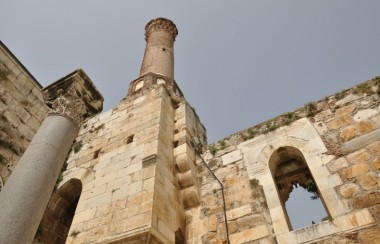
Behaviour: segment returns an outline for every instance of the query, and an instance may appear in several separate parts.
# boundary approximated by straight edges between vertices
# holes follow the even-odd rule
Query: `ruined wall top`
[[[146,26],[145,27],[145,32],[146,40],[148,40],[148,38],[153,31],[158,30],[164,30],[168,31],[171,35],[174,41],[177,35],[178,35],[178,31],[175,24],[170,20],[165,18],[157,18],[148,22]]]

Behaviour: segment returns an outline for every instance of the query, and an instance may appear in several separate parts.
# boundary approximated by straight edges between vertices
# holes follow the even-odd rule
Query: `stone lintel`
[[[52,110],[49,114],[57,114],[66,116],[73,120],[78,125],[86,119],[92,117],[102,111],[104,99],[91,80],[82,69],[78,69],[46,87],[42,90],[45,102]]]

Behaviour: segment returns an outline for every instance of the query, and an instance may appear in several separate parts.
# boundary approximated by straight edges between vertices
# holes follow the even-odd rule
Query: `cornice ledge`
[[[56,114],[68,117],[78,126],[85,120],[94,116],[102,111],[104,99],[91,80],[82,69],[78,69],[43,89],[43,95],[46,105],[51,108],[51,112],[48,114]]]

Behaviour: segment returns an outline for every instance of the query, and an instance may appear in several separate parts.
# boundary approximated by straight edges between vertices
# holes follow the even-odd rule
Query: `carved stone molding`
[[[171,35],[174,41],[178,33],[178,31],[175,24],[171,21],[167,19],[163,18],[157,18],[148,22],[148,23],[145,27],[145,33],[146,39],[147,39],[151,32],[155,30],[159,30],[160,29],[168,31]]]
[[[80,125],[85,120],[101,112],[103,107],[103,97],[89,78],[81,68],[64,77],[43,89],[43,95],[46,105],[51,108],[51,112],[48,114],[57,114],[66,116],[73,120],[74,124]]]

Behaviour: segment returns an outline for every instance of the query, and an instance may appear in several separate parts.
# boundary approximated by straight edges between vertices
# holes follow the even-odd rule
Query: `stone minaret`
[[[140,76],[143,76],[149,73],[153,73],[162,75],[170,79],[174,79],[174,48],[173,48],[175,39],[178,33],[177,29],[174,23],[168,19],[160,18],[152,20],[147,24],[145,28],[146,42],[146,47],[140,73]]]
[[[112,110],[95,117],[82,126],[75,145],[83,145],[73,150],[67,161],[67,169],[63,174],[64,179],[50,203],[44,217],[47,222],[43,225],[48,229],[40,240],[46,243],[57,243],[57,237],[63,243],[61,236],[67,236],[67,243],[183,243],[186,238],[186,210],[199,204],[199,194],[196,177],[195,154],[190,145],[191,138],[195,136],[205,139],[205,130],[194,110],[186,101],[174,78],[173,46],[177,31],[176,27],[170,20],[160,18],[150,21],[146,26],[146,48],[139,78],[130,83],[127,96]],[[69,216],[73,219],[70,227]]]

